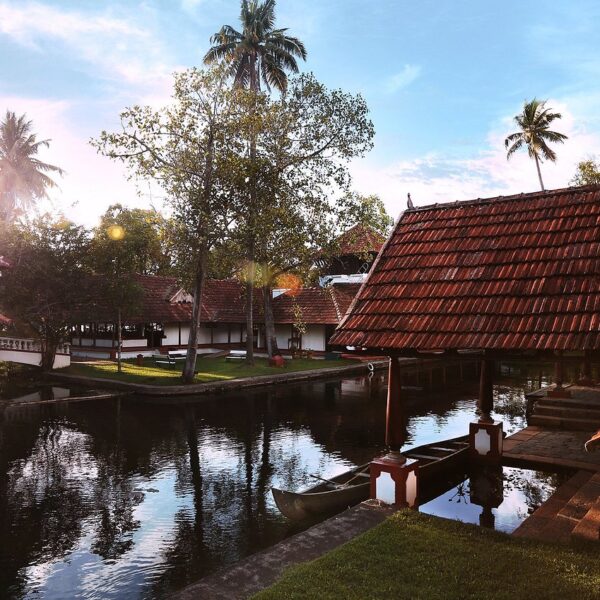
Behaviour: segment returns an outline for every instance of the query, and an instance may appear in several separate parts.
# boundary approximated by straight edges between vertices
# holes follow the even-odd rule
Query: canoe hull
[[[370,495],[370,480],[363,475],[359,475],[357,485],[335,488],[325,483],[321,483],[302,492],[293,492],[272,488],[272,493],[276,504],[281,513],[293,520],[301,520],[318,515],[338,512],[368,499]],[[444,482],[444,474],[466,468],[468,461],[468,446],[466,442],[467,437],[463,436],[437,444],[453,446],[454,451],[446,456],[440,456],[429,462],[424,462],[419,465],[419,485],[428,488],[437,487]],[[356,477],[357,473],[368,473],[369,463],[333,478],[331,481],[337,484],[343,484],[347,481]],[[436,446],[435,444],[428,444],[404,452],[405,456],[418,455]]]

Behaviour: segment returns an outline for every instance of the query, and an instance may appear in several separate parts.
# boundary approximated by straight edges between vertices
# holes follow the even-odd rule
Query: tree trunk
[[[192,315],[191,317],[186,360],[182,375],[184,383],[190,383],[194,380],[197,352],[198,329],[201,321],[201,315],[202,295],[206,273],[205,260],[206,262],[206,250],[202,249],[198,258],[195,277],[193,296]]]
[[[253,311],[255,266],[253,260],[249,260],[246,285],[246,363],[250,365],[254,365],[254,356],[253,352],[254,348],[254,330]]]
[[[118,372],[121,373],[122,371],[122,328],[121,313],[121,309],[119,306],[118,310],[117,321],[117,360]]]
[[[268,285],[263,286],[264,319],[265,323],[265,332],[266,346],[269,358],[271,358],[279,353],[275,331],[274,318],[272,304],[272,288]]]
[[[254,348],[253,344],[254,338],[253,306],[254,302],[255,256],[255,233],[254,229],[256,216],[255,213],[256,209],[257,187],[256,174],[254,169],[256,161],[256,135],[252,129],[250,140],[250,163],[251,169],[250,178],[248,228],[247,271],[246,290],[246,364],[254,366]],[[256,61],[256,57],[253,53],[251,56],[250,83],[251,92],[258,93],[258,78]],[[256,112],[255,107],[252,112]]]
[[[45,331],[41,340],[41,367],[44,372],[52,370],[54,363],[58,343]]]
[[[546,191],[545,190],[542,178],[540,166],[539,161],[537,154],[534,154],[534,157],[536,165],[539,180],[542,191]]]

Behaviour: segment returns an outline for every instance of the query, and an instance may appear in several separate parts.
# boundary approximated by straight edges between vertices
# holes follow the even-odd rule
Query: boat
[[[281,513],[291,520],[300,520],[323,514],[334,514],[369,498],[370,492],[369,462],[329,479],[313,476],[321,481],[317,484],[301,492],[293,492],[276,488],[271,489],[276,504]],[[454,439],[422,445],[403,452],[405,457],[419,460],[419,483],[425,487],[436,482],[445,471],[455,471],[462,467],[466,467],[468,455],[468,435]]]

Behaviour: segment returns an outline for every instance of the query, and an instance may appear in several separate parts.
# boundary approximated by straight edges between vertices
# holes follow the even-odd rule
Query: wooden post
[[[405,420],[402,408],[401,389],[401,369],[397,358],[391,356],[389,364],[388,389],[386,416],[386,444],[389,450],[388,454],[372,461],[370,467],[371,497],[384,503],[399,506],[417,507],[418,499],[418,461],[407,459],[399,452],[406,440]]]
[[[494,361],[485,357],[481,362],[479,395],[478,402],[478,407],[480,414],[480,421],[485,422],[491,422],[492,420],[491,414],[493,410],[493,385]]]
[[[492,418],[493,404],[493,385],[494,361],[484,356],[480,364],[480,380],[479,395],[477,404],[479,416],[478,421],[470,423],[469,430],[469,439],[471,459],[475,462],[491,464],[497,464],[501,461],[503,442],[502,422],[494,422]]]
[[[555,364],[555,389],[558,390],[562,389],[563,385],[563,370],[562,351],[559,351],[558,358]]]
[[[586,350],[584,353],[584,359],[583,361],[581,377],[579,382],[581,385],[585,385],[589,386],[593,384],[592,375],[592,367],[591,356],[590,351]]]
[[[401,399],[401,369],[397,358],[390,358],[389,366],[387,403],[386,414],[386,434],[385,443],[389,450],[393,452],[399,452],[406,440],[406,432],[404,423]]]

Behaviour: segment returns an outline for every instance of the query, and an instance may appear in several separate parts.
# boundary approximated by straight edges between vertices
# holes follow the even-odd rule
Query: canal
[[[298,489],[314,484],[313,473],[327,478],[369,460],[383,450],[386,379],[380,371],[371,377],[315,382],[186,401],[123,399],[14,406],[5,400],[16,393],[7,387],[0,396],[0,595],[12,598],[159,598],[294,533],[309,524],[291,525],[276,511],[270,492],[271,486]],[[475,416],[476,381],[461,384],[451,392],[407,392],[408,447],[466,433],[469,421]],[[503,419],[509,432],[522,427],[525,417],[524,391],[534,389],[547,374],[517,366],[503,368],[504,377],[495,388],[497,417]],[[518,510],[527,510],[529,502],[538,502],[545,479],[527,479]],[[456,494],[452,492],[438,512],[446,513]]]

